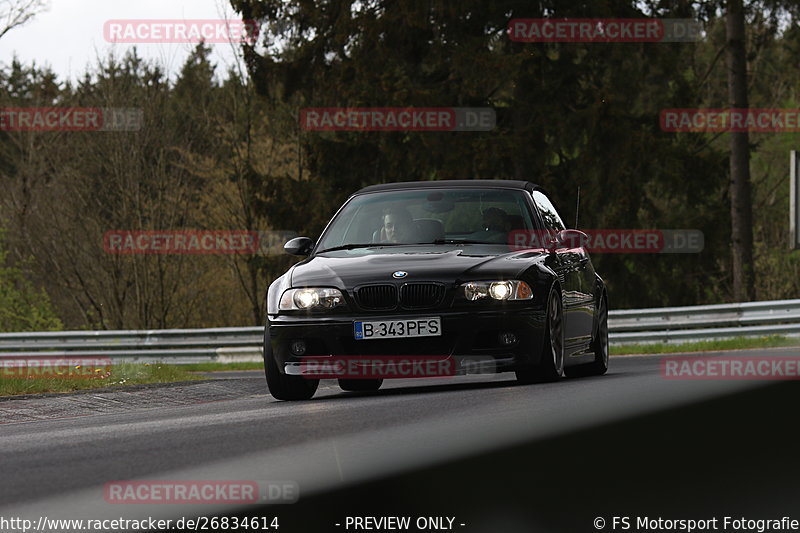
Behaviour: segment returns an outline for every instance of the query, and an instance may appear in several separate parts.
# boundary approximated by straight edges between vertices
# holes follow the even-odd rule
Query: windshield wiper
[[[432,244],[501,244],[499,243],[494,243],[483,241],[474,240],[466,239],[438,239],[434,240]]]
[[[342,245],[329,248],[321,250],[315,253],[322,253],[332,251],[345,250],[349,250],[361,248],[383,247],[390,246],[397,246],[405,244],[403,243],[352,243],[350,244]]]
[[[316,252],[318,254],[332,251],[349,250],[363,248],[375,248],[395,246],[417,246],[447,244],[499,244],[484,241],[461,239],[438,239],[431,242],[409,243],[354,243],[327,248]]]

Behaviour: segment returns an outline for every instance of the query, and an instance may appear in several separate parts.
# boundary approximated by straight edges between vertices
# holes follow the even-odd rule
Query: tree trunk
[[[755,296],[754,285],[752,213],[749,159],[749,135],[747,131],[730,132],[730,179],[729,190],[731,206],[731,227],[734,300],[739,301],[753,300]],[[747,86],[747,69],[745,47],[744,13],[742,0],[728,0],[726,17],[727,43],[728,90],[731,108],[742,109],[748,108]]]

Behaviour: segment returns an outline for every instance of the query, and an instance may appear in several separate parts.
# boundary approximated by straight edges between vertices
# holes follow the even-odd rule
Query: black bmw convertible
[[[285,243],[287,253],[307,257],[269,285],[264,350],[266,381],[273,397],[284,400],[309,399],[315,394],[320,378],[336,378],[345,391],[377,390],[385,378],[455,375],[476,372],[514,371],[519,382],[555,381],[564,376],[604,375],[608,366],[607,296],[604,282],[595,271],[578,230],[567,229],[543,189],[525,181],[469,180],[391,183],[369,186],[353,194],[333,217],[317,241],[302,236]]]

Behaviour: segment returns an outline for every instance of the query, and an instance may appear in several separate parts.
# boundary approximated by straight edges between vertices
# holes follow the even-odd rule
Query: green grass
[[[210,362],[208,363],[182,364],[180,368],[190,372],[204,372],[227,371],[258,370],[263,370],[264,368],[263,362],[250,362],[228,363],[222,363]]]
[[[191,373],[180,365],[156,364],[121,363],[108,368],[84,369],[92,376],[82,377],[71,377],[67,375],[50,375],[50,377],[12,377],[9,369],[4,369],[0,376],[0,396],[46,393],[59,393],[113,387],[122,387],[136,385],[201,380],[207,378]]]
[[[800,346],[800,339],[781,336],[777,335],[753,338],[740,338],[720,340],[701,341],[677,344],[631,344],[610,346],[610,355],[651,354],[686,352],[696,352],[778,347],[791,346]]]

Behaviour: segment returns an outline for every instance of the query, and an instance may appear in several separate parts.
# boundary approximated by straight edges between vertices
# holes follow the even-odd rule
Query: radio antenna
[[[579,213],[580,197],[580,185],[578,185],[577,194],[576,208],[575,221],[575,229],[578,229],[578,217]]]

